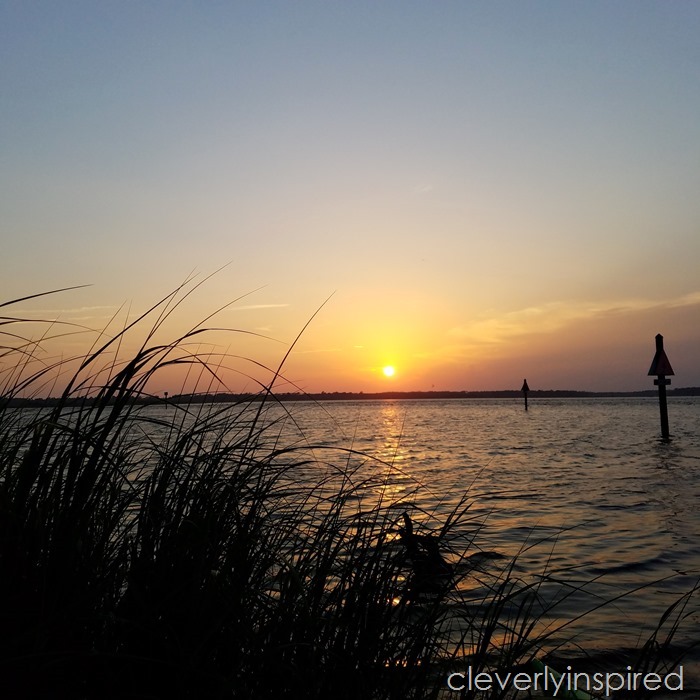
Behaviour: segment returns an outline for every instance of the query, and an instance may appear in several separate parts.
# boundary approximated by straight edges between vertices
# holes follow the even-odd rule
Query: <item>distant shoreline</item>
[[[313,393],[291,392],[274,392],[274,400],[279,401],[349,401],[372,400],[435,400],[458,399],[523,399],[523,392],[516,390],[489,391],[393,391],[366,393],[362,392],[327,392]],[[164,404],[241,402],[262,400],[267,394],[253,394],[216,393],[214,394],[187,394],[170,396],[166,399],[158,396],[133,397],[133,404]],[[657,396],[656,388],[638,391],[618,392],[602,392],[567,390],[530,390],[527,397],[532,400],[548,398],[652,398]],[[66,405],[88,405],[96,400],[91,397],[73,397],[63,400],[59,397],[39,398],[23,398],[15,397],[0,402],[0,407],[51,407],[62,403]],[[700,387],[667,389],[668,398],[680,397],[700,396]]]

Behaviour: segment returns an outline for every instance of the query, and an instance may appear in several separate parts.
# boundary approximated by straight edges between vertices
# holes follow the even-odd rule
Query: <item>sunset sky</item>
[[[700,2],[592,1],[366,2],[94,2],[9,0],[0,6],[0,185],[2,301],[73,284],[91,286],[18,304],[10,311],[25,318],[54,318],[113,333],[192,274],[200,280],[225,265],[175,311],[163,333],[183,332],[232,299],[244,297],[205,324],[251,331],[266,337],[215,332],[195,350],[231,353],[274,367],[314,312],[327,300],[286,360],[284,390],[335,391],[519,389],[525,376],[531,389],[635,390],[654,387],[647,374],[654,352],[654,335],[662,332],[675,374],[672,386],[700,386]],[[230,390],[253,389],[259,366],[230,358],[220,372]],[[96,337],[88,331],[49,342],[43,359],[81,353]],[[151,390],[175,392],[186,386],[185,377],[173,372],[154,379]],[[26,324],[14,330],[35,337],[43,330]]]

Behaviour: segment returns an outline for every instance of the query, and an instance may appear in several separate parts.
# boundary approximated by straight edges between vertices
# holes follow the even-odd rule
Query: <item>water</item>
[[[367,499],[399,499],[421,524],[437,528],[467,495],[475,521],[483,523],[475,540],[482,549],[509,557],[518,554],[515,574],[526,580],[544,575],[567,583],[570,589],[586,584],[584,591],[571,596],[542,616],[542,624],[555,626],[587,612],[581,620],[551,637],[549,644],[571,652],[613,654],[644,643],[666,608],[700,579],[700,509],[696,508],[700,491],[700,397],[669,400],[671,442],[660,442],[658,403],[653,399],[543,399],[531,402],[526,413],[521,402],[510,400],[381,400],[307,402],[271,403],[265,419],[281,419],[273,430],[281,446],[311,444],[319,464],[356,465],[363,460],[348,449],[378,457],[381,462],[367,460],[359,474],[372,477],[363,487]],[[700,611],[694,600],[677,640],[680,644],[700,644]],[[162,418],[164,435],[174,410],[157,404],[139,409],[152,420]],[[700,676],[700,656],[688,656],[694,678]],[[603,600],[610,600],[638,587],[636,592],[590,613]],[[544,595],[560,596],[561,586],[544,585]],[[152,431],[158,424],[143,422],[143,430]]]
[[[472,512],[486,522],[477,539],[482,548],[510,555],[541,541],[519,555],[517,571],[521,575],[546,573],[575,585],[597,579],[585,592],[571,597],[546,616],[554,623],[572,618],[621,593],[643,585],[642,590],[588,615],[553,641],[574,643],[590,652],[629,648],[644,642],[666,608],[700,578],[700,511],[696,507],[700,493],[700,398],[670,400],[671,443],[660,442],[658,402],[653,399],[571,399],[531,401],[527,413],[520,402],[504,400],[397,400],[285,404],[308,441],[331,448],[351,447],[379,457],[386,462],[380,482],[383,495],[400,498],[431,513],[437,523],[453,509],[466,492],[472,502]],[[684,643],[700,642],[697,611],[687,619],[678,640]],[[288,425],[290,440],[298,427]]]

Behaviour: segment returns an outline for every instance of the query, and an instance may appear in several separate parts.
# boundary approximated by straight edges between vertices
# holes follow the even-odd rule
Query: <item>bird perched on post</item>
[[[404,527],[399,529],[401,540],[406,549],[406,553],[410,561],[413,575],[409,583],[411,591],[416,594],[425,593],[435,593],[446,590],[452,582],[453,571],[452,567],[443,557],[439,548],[439,538],[432,534],[416,534],[409,513],[403,512]]]

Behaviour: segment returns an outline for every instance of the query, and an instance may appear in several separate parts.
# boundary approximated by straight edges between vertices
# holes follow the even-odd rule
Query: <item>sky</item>
[[[533,389],[630,390],[654,388],[647,374],[659,332],[675,373],[671,387],[700,385],[700,2],[576,1],[380,2],[122,2],[5,0],[0,7],[0,224],[2,301],[65,287],[90,285],[3,308],[19,319],[59,319],[59,327],[26,322],[11,329],[26,339],[47,336],[34,354],[36,366],[86,353],[185,282],[197,287],[171,313],[156,337],[173,339],[207,319],[203,326],[230,329],[196,336],[186,346],[217,364],[218,390],[253,391],[285,359],[279,390],[339,391],[520,389],[524,378]],[[155,375],[148,387],[154,392],[191,390],[194,375],[171,367]],[[120,351],[137,348],[156,319],[151,315],[129,331]]]

